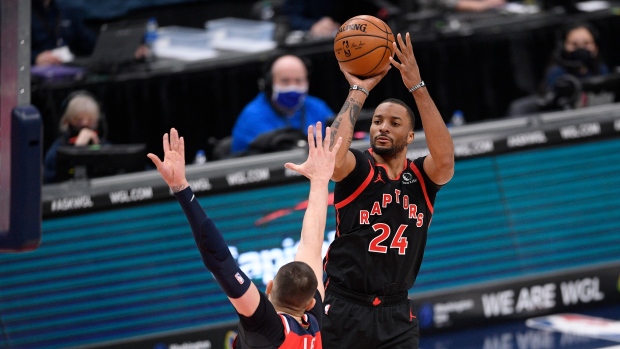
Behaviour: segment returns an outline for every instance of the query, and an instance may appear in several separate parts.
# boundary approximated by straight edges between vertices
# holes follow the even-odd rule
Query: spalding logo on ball
[[[390,64],[389,59],[394,54],[393,49],[394,35],[388,25],[380,19],[373,16],[365,15],[360,15],[347,20],[339,29],[334,41],[334,51],[337,59],[341,64],[344,70],[356,76],[364,78],[373,76],[378,74],[382,71]]]

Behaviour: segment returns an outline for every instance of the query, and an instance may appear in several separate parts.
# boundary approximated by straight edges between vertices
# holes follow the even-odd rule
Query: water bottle
[[[455,110],[452,116],[451,121],[451,125],[457,127],[457,126],[461,126],[465,124],[465,121],[463,112],[460,110]]]
[[[146,27],[146,31],[144,39],[144,44],[148,47],[149,51],[147,56],[147,60],[152,60],[154,56],[154,51],[153,53],[155,42],[158,37],[158,23],[155,17],[151,17],[148,21]]]
[[[204,150],[201,149],[196,152],[196,153],[194,161],[194,164],[204,164],[207,162],[207,158]]]

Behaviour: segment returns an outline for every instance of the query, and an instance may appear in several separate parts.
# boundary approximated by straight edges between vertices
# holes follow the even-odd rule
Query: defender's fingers
[[[178,131],[176,129],[172,128],[170,132],[170,139],[171,149],[177,151],[178,151],[179,143]]]
[[[315,147],[314,134],[314,129],[312,125],[311,125],[309,126],[308,127],[308,145],[310,149],[314,148]]]
[[[316,125],[316,147],[319,147],[323,145],[322,125],[322,123],[321,122],[317,122]]]
[[[331,152],[334,154],[336,154],[337,153],[339,149],[342,144],[342,137],[338,137],[338,139],[333,147]]]
[[[325,150],[328,150],[331,143],[331,127],[329,126],[327,126],[325,132],[325,140],[324,138],[323,146]]]
[[[179,142],[179,152],[181,156],[182,159],[186,158],[185,157],[184,139],[184,137],[180,137]]]
[[[157,169],[159,169],[161,164],[163,163],[161,161],[155,154],[149,153],[148,152],[147,157],[153,162]]]
[[[165,133],[163,136],[163,146],[164,154],[170,151],[170,148],[169,137],[168,133]]]
[[[286,168],[294,171],[299,173],[299,167],[301,166],[293,163],[285,163],[284,166]]]

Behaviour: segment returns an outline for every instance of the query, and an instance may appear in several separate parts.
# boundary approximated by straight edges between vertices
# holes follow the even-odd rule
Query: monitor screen
[[[57,155],[57,176],[59,181],[88,179],[142,171],[145,169],[146,161],[146,144],[105,144],[81,147],[75,146],[62,146],[58,148]]]

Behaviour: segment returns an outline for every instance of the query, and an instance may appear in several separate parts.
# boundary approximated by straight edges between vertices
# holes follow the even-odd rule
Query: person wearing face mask
[[[235,155],[241,155],[289,149],[297,144],[297,140],[304,141],[304,130],[320,121],[323,125],[335,114],[324,101],[316,97],[308,95],[308,89],[309,85],[307,64],[299,57],[291,54],[285,54],[274,59],[267,66],[265,77],[262,82],[262,90],[251,102],[246,105],[238,117],[232,131],[232,137],[231,152]]]
[[[69,95],[62,104],[64,111],[60,121],[60,135],[52,144],[46,153],[44,159],[44,168],[43,183],[53,183],[57,181],[56,162],[57,147],[69,145],[78,146],[83,146],[108,143],[105,139],[105,128],[104,121],[99,104],[96,100],[93,95],[86,91],[76,91]]]
[[[562,37],[562,45],[555,53],[555,61],[548,70],[545,80],[546,90],[553,89],[557,81],[561,76],[569,74],[578,78],[583,78],[600,75],[604,75],[609,73],[609,69],[607,65],[601,61],[598,54],[599,50],[596,37],[596,29],[588,23],[584,22],[576,22],[568,25],[563,32]]]
[[[575,101],[579,94],[580,79],[609,74],[611,69],[600,59],[599,52],[597,29],[587,22],[574,22],[566,25],[561,33],[560,43],[552,55],[553,62],[547,68],[542,88],[542,93],[520,98],[512,102],[508,111],[508,116],[518,116],[540,111],[568,109],[572,108]]]

